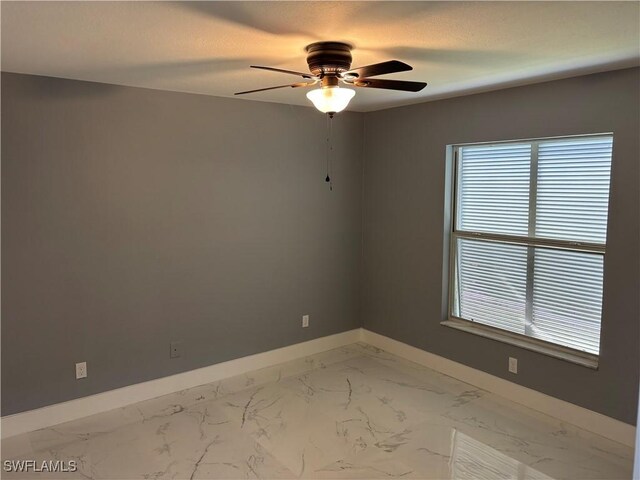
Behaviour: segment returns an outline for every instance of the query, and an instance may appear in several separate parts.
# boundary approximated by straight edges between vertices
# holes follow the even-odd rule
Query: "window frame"
[[[451,163],[448,208],[450,208],[448,235],[449,239],[447,254],[449,258],[448,274],[447,317],[441,325],[506,343],[568,361],[593,369],[598,369],[599,355],[579,350],[523,334],[517,333],[465,319],[454,315],[455,295],[458,290],[456,270],[458,251],[458,239],[464,239],[520,245],[528,248],[526,308],[530,313],[532,307],[533,293],[533,253],[535,248],[543,248],[581,252],[602,255],[603,261],[606,253],[606,243],[583,242],[557,239],[537,238],[533,236],[535,225],[538,171],[538,148],[540,143],[557,140],[588,138],[613,138],[613,132],[601,133],[487,142],[477,142],[448,145],[448,159]],[[458,230],[458,212],[460,197],[458,181],[459,171],[459,152],[461,148],[472,146],[498,146],[525,143],[531,144],[531,164],[528,217],[528,232],[527,236]]]

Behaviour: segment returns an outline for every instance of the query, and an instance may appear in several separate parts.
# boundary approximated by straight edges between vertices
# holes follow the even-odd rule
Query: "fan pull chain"
[[[332,121],[333,115],[327,114],[327,122],[326,153],[326,175],[325,182],[329,183],[330,191],[333,191],[332,185],[332,181],[330,176],[331,168],[331,164],[330,160],[333,153],[332,134]]]

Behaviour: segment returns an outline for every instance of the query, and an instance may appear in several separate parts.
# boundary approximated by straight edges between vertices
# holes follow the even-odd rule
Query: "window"
[[[603,287],[603,261],[605,252],[611,160],[613,137],[602,135],[454,146],[455,178],[451,250],[450,320],[444,324],[473,331],[479,324],[484,335],[492,332],[502,339],[530,348],[559,351],[551,345],[564,346],[563,352],[584,351],[583,358],[598,359]]]

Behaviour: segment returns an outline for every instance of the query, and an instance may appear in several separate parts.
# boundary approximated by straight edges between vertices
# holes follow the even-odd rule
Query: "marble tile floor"
[[[413,478],[424,479],[577,479],[630,479],[632,474],[632,449],[534,411],[477,388],[363,344],[356,344],[143,402],[2,441],[3,467],[6,460],[75,461],[79,470],[69,473],[3,472],[2,478],[159,479],[287,479],[292,478],[345,479]]]

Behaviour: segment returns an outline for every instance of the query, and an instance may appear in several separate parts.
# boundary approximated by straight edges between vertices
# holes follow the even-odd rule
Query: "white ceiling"
[[[411,64],[415,70],[387,77],[398,79],[426,81],[430,84],[419,94],[359,88],[349,110],[366,111],[490,89],[637,65],[640,54],[640,2],[209,2],[1,2],[2,70],[227,97],[238,91],[297,82],[297,77],[247,68],[251,63],[307,72],[304,47],[315,40],[341,40],[355,45],[353,67],[394,59]],[[289,88],[242,97],[253,100],[308,105],[304,89]]]

